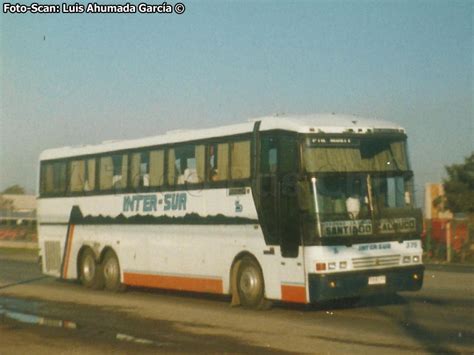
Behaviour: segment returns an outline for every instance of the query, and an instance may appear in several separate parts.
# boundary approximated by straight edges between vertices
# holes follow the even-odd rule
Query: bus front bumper
[[[401,291],[416,291],[421,289],[423,283],[424,265],[413,265],[415,266],[385,269],[367,270],[362,270],[338,273],[324,274],[309,274],[308,278],[310,302],[313,303],[328,300],[354,297],[374,294],[387,293],[391,293]]]

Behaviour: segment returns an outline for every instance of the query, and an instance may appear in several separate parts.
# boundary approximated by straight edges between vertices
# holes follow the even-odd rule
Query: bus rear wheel
[[[125,286],[121,282],[120,278],[121,274],[119,261],[116,255],[113,251],[108,251],[105,255],[103,263],[103,275],[105,283],[105,288],[110,291],[115,292],[120,292],[124,290]]]
[[[82,285],[88,288],[95,289],[99,289],[103,288],[104,284],[102,269],[101,264],[97,263],[94,252],[92,250],[87,248],[83,252],[80,259],[79,268],[79,278]]]
[[[237,289],[242,306],[249,308],[258,309],[265,308],[266,303],[264,296],[264,281],[261,269],[257,262],[253,258],[245,257],[241,260],[237,275]]]

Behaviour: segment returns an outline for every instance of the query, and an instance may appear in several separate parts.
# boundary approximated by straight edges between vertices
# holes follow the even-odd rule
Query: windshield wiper
[[[317,196],[317,189],[316,184],[317,180],[316,177],[312,177],[311,180],[313,191],[313,192],[315,207],[316,218],[317,222],[318,234],[320,238],[322,237],[321,228],[320,218],[319,213],[319,206]]]

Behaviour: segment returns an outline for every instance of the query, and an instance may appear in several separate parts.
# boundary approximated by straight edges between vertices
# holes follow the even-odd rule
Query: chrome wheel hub
[[[115,259],[109,259],[107,263],[104,266],[104,274],[106,279],[111,281],[117,279],[119,275],[119,267]]]
[[[257,294],[258,294],[260,287],[259,282],[259,278],[257,273],[256,270],[255,270],[251,268],[247,268],[242,272],[240,280],[240,288],[245,295],[253,296]]]
[[[95,263],[94,259],[90,256],[89,255],[85,257],[82,268],[82,272],[84,279],[88,281],[92,280],[95,274]]]

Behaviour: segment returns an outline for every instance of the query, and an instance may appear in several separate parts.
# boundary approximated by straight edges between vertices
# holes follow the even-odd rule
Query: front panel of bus
[[[408,162],[405,135],[398,132],[380,132],[361,135],[304,135],[300,137],[301,173],[297,187],[299,208],[301,215],[303,240],[310,301],[357,296],[365,294],[420,289],[423,280],[422,252],[420,238],[422,223],[421,211],[414,206],[413,185],[413,175]]]

